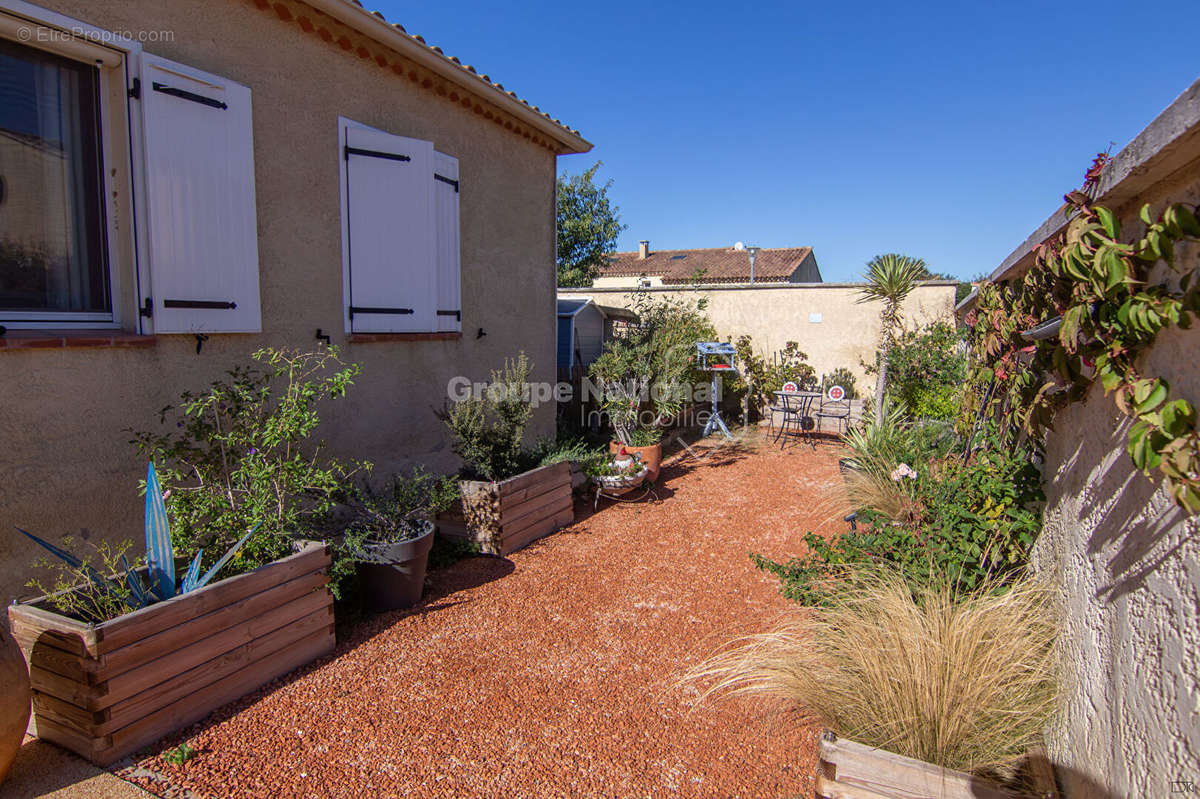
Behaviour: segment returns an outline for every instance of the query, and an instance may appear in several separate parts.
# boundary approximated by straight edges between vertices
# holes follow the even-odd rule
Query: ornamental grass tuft
[[[741,695],[780,700],[814,717],[837,735],[948,768],[993,776],[1011,777],[1023,754],[1040,743],[1040,734],[1055,714],[1060,696],[1053,649],[1058,630],[1049,584],[1025,580],[1003,588],[993,584],[957,596],[949,586],[913,590],[903,577],[889,573],[836,592],[828,606],[803,611],[768,632],[741,639],[694,668],[684,679],[709,684],[703,696]]]

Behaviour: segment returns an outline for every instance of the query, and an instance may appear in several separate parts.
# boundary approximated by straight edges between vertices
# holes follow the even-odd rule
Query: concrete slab
[[[0,799],[148,799],[152,795],[108,772],[94,766],[81,758],[54,745],[27,736],[6,780],[0,786]]]

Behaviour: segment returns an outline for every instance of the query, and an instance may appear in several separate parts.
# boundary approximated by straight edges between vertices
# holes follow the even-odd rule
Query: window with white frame
[[[90,322],[112,322],[113,302],[105,202],[104,166],[101,148],[100,67],[0,38],[0,320],[9,322],[69,319]]]
[[[432,142],[397,136],[341,118],[339,140],[341,146],[345,328],[347,333],[432,333],[461,331],[459,221],[459,176],[457,159],[434,150]]]
[[[0,324],[9,327],[123,327],[148,333],[253,332],[261,331],[250,89],[231,80],[143,52],[139,44],[20,0],[0,0]]]

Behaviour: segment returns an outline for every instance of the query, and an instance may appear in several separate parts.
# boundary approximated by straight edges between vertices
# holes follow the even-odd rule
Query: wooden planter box
[[[98,765],[105,766],[201,718],[272,680],[334,649],[333,605],[328,586],[330,557],[323,543],[307,543],[294,554],[252,572],[227,579],[96,625],[67,618],[49,609],[45,597],[8,607],[10,627],[29,664],[37,735],[77,753]]]
[[[1018,799],[1022,796],[997,784],[964,772],[941,768],[935,765],[837,737],[827,731],[821,737],[815,792],[820,799]],[[1027,772],[1036,786],[1036,797],[1058,797],[1052,771],[1045,758],[1030,754]]]
[[[460,481],[462,499],[460,505],[438,516],[438,529],[441,534],[475,541],[483,553],[505,556],[569,524],[574,520],[571,471],[568,463],[563,462],[535,469],[500,482]]]

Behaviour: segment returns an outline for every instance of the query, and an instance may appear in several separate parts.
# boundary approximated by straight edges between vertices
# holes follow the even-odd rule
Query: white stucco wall
[[[1046,732],[1048,749],[1068,799],[1103,799],[1200,795],[1200,517],[1189,517],[1172,503],[1158,480],[1136,472],[1126,450],[1129,422],[1096,384],[1083,401],[1061,411],[1046,442],[1047,503],[1044,528],[1035,548],[1035,565],[1041,573],[1051,575],[1060,587],[1063,632],[1059,640],[1067,696],[1061,719]],[[1116,212],[1127,240],[1144,232],[1137,211],[1147,202],[1156,217],[1168,202],[1200,203],[1200,84],[1198,80],[1116,157],[1101,181],[1100,202]],[[1200,329],[1164,331],[1139,365],[1144,375],[1165,377],[1174,396],[1200,406]],[[997,269],[994,280],[1017,274],[1033,260],[1029,249],[1062,226],[1061,213],[1051,217]],[[1185,270],[1200,268],[1200,247],[1178,247],[1178,267]]]

